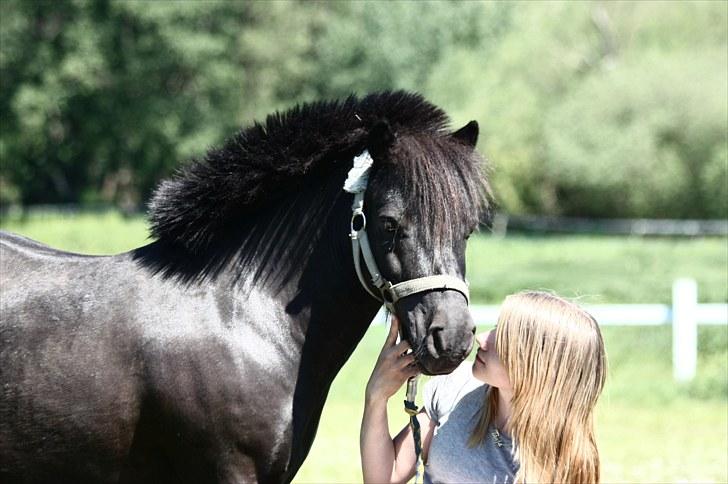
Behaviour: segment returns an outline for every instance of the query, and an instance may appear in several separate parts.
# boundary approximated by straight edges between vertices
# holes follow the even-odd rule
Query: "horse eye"
[[[396,220],[395,220],[391,218],[387,217],[382,219],[382,223],[383,229],[387,232],[396,232],[398,228],[398,224]]]

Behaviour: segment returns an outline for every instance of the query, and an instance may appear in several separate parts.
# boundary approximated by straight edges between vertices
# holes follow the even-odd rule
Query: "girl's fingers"
[[[406,368],[409,366],[413,365],[414,361],[415,361],[414,356],[415,355],[409,354],[399,358],[397,362],[399,367],[402,368]]]
[[[412,362],[403,369],[403,371],[408,375],[406,376],[411,377],[416,376],[420,374],[420,370],[418,366]]]
[[[395,343],[398,335],[399,323],[397,318],[393,314],[391,320],[390,328],[389,332],[385,341],[384,348],[392,347]]]
[[[395,356],[393,357],[399,357],[405,353],[410,349],[410,345],[409,344],[406,340],[402,340],[391,348],[390,353],[391,354]]]

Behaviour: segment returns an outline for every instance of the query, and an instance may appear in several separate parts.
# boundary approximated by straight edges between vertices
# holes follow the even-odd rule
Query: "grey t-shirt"
[[[473,448],[469,447],[468,440],[478,420],[480,410],[485,402],[485,393],[488,386],[472,376],[472,363],[464,362],[451,374],[432,378],[425,386],[423,394],[425,409],[431,419],[437,424],[430,445],[427,463],[424,468],[424,483],[471,483],[512,484],[518,466],[512,456],[512,443],[510,438],[502,432],[496,437],[491,433],[496,429],[491,426],[483,443]]]

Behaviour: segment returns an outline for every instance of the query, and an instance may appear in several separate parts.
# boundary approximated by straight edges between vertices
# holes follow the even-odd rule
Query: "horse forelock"
[[[485,163],[476,150],[454,139],[448,133],[432,136],[412,135],[399,140],[392,153],[392,170],[402,182],[403,197],[406,202],[405,216],[422,227],[424,249],[434,253],[444,246],[450,247],[454,240],[461,237],[489,218],[491,194],[485,171]]]
[[[397,136],[390,161],[404,175],[413,191],[409,198],[415,203],[411,208],[418,213],[432,212],[432,239],[453,230],[453,213],[466,214],[464,223],[473,224],[472,217],[480,217],[487,189],[479,170],[479,157],[472,149],[448,136],[448,115],[418,94],[397,91],[371,94],[361,98],[352,95],[344,100],[303,104],[285,112],[269,115],[264,123],[256,123],[233,136],[220,148],[210,150],[203,159],[197,159],[181,167],[171,178],[160,183],[149,204],[149,218],[152,235],[158,239],[180,245],[194,253],[202,252],[261,209],[269,208],[307,183],[312,176],[321,178],[341,171],[342,163],[350,163],[352,158],[366,148],[370,128],[384,119]],[[398,157],[397,150],[408,155]]]

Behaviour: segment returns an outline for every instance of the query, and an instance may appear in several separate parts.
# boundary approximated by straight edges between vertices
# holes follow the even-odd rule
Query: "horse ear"
[[[369,132],[367,143],[367,148],[374,158],[383,157],[395,141],[395,136],[389,124],[386,120],[380,120],[373,125]]]
[[[479,127],[477,121],[473,120],[468,123],[463,127],[456,131],[452,133],[452,137],[474,148],[476,146],[479,133]]]

